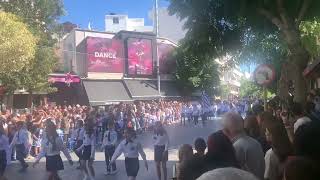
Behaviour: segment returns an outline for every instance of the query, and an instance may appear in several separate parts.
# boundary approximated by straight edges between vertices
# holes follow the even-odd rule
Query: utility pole
[[[157,39],[159,35],[159,25],[158,8],[158,0],[154,0],[155,5],[154,14],[154,29],[156,37],[156,49],[157,53],[156,58],[157,76],[157,84],[159,96],[161,96],[160,81],[160,67],[159,63],[158,50]]]

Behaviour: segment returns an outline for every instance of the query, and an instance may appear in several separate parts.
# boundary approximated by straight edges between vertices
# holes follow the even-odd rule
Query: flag
[[[201,98],[202,104],[202,108],[207,109],[209,109],[211,105],[211,101],[209,96],[204,92],[206,91],[202,91]]]
[[[91,26],[91,22],[89,22],[88,25],[88,30],[92,30]]]

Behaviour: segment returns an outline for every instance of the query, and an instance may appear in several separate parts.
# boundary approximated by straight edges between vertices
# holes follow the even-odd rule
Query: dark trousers
[[[181,116],[181,126],[182,124],[185,125],[186,117],[185,113],[184,115],[183,113]]]
[[[111,145],[110,146],[106,146],[105,149],[105,160],[107,168],[107,172],[108,170],[110,173],[111,169],[111,167],[114,172],[116,169],[116,163],[114,163],[110,165],[110,162],[113,155],[115,151],[115,146]]]
[[[204,114],[203,113],[201,117],[203,126],[207,125],[206,124],[207,119],[208,117],[208,115],[209,114],[205,113]]]
[[[74,147],[74,151],[78,158],[80,159],[81,157],[82,152],[81,152],[75,150],[77,149],[83,144],[83,140],[80,140],[76,141],[76,143]]]
[[[24,159],[26,158],[26,149],[24,145],[25,144],[17,144],[16,147],[16,157],[18,161],[19,159],[19,161],[24,168],[26,165],[26,163]]]
[[[198,120],[199,116],[193,116],[194,124],[197,125],[198,124]]]

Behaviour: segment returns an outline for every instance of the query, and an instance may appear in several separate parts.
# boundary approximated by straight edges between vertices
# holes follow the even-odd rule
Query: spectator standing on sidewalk
[[[257,176],[258,178],[263,179],[264,175],[265,166],[264,155],[261,145],[257,141],[250,137],[245,134],[243,118],[237,113],[233,112],[229,112],[224,115],[223,120],[223,131],[232,142],[235,149],[237,159],[242,169],[250,172]]]

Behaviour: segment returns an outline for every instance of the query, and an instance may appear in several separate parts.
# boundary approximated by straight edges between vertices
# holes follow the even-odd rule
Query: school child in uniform
[[[85,131],[83,143],[76,151],[80,153],[80,162],[81,170],[83,171],[84,175],[84,180],[94,180],[95,174],[95,172],[93,168],[93,164],[95,156],[95,147],[96,141],[94,125],[94,121],[92,118],[88,118],[86,121],[85,126]]]
[[[60,155],[60,151],[62,151],[68,160],[71,166],[72,164],[73,166],[73,162],[71,157],[67,149],[64,145],[62,140],[57,133],[55,124],[53,122],[46,124],[46,139],[43,139],[41,143],[41,151],[33,165],[34,168],[44,156],[45,158],[46,156],[46,169],[49,173],[49,175],[48,179],[51,180],[61,180],[58,174],[58,171],[63,170],[64,166]]]
[[[110,162],[110,164],[113,164],[118,157],[123,153],[125,157],[125,165],[126,171],[128,178],[128,180],[135,180],[139,170],[139,153],[140,155],[144,161],[145,166],[148,171],[148,165],[145,152],[144,152],[141,144],[136,138],[136,132],[131,128],[127,128],[124,133],[125,137],[125,139],[120,143],[116,149],[115,153],[114,153]]]
[[[9,152],[9,140],[7,136],[5,135],[5,131],[1,122],[0,124],[0,179],[5,179],[4,174],[7,164],[7,159]]]
[[[20,172],[24,172],[27,169],[29,165],[26,163],[24,159],[26,158],[29,150],[30,144],[30,137],[29,133],[26,128],[24,124],[24,122],[20,121],[18,122],[17,123],[17,132],[16,132],[10,145],[10,148],[15,147],[16,151],[16,155],[17,161],[18,159],[21,164],[22,168],[18,171]]]
[[[80,162],[81,156],[81,152],[76,151],[78,148],[82,146],[84,138],[85,132],[83,125],[84,124],[82,120],[78,120],[76,123],[76,128],[73,132],[71,137],[75,143],[74,149],[72,149],[76,152],[75,153],[78,157],[79,158],[79,162]],[[80,167],[80,166],[76,168],[78,169],[82,168]]]
[[[108,129],[104,134],[103,139],[102,148],[104,148],[105,156],[105,160],[107,168],[105,175],[112,175],[117,173],[116,164],[117,163],[110,164],[110,161],[115,151],[115,149],[117,141],[117,133],[115,130],[115,126],[113,121],[110,121],[108,124]]]
[[[160,121],[157,121],[155,125],[155,128],[153,136],[154,154],[154,160],[156,164],[158,179],[161,180],[161,170],[162,168],[164,180],[165,179],[167,179],[167,169],[166,164],[168,160],[168,153],[169,139],[168,135],[166,131],[162,125]]]

